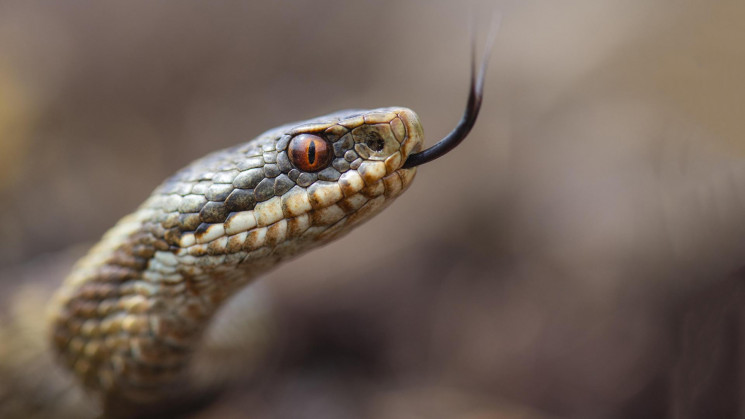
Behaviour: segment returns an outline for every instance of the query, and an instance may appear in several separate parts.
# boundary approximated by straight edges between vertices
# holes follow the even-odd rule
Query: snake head
[[[474,40],[471,57],[471,76],[468,101],[461,120],[449,134],[429,148],[422,150],[423,132],[417,115],[410,109],[395,107],[366,110],[347,110],[302,122],[288,124],[266,132],[252,141],[208,156],[192,164],[164,183],[144,206],[163,212],[160,222],[164,230],[165,245],[191,256],[230,254],[242,263],[265,259],[268,266],[276,263],[266,253],[280,258],[301,252],[305,248],[322,244],[349,231],[351,227],[373,216],[404,191],[413,180],[417,167],[441,157],[453,150],[468,136],[479,114],[489,53],[494,37],[493,31],[477,73]]]
[[[399,107],[391,107],[363,111],[355,110],[338,112],[291,127],[276,144],[278,164],[283,165],[287,161],[292,167],[288,173],[291,178],[295,178],[296,186],[281,198],[284,215],[296,217],[307,213],[310,217],[311,225],[305,234],[316,239],[332,239],[352,226],[370,218],[403,192],[413,181],[416,169],[403,167],[408,157],[422,148],[423,132],[418,116],[410,109]]]
[[[403,167],[409,156],[421,149],[423,138],[421,125],[416,114],[409,109],[396,107],[367,110],[347,110],[305,121],[288,124],[266,132],[249,142],[214,153],[189,165],[158,188],[144,207],[162,212],[160,223],[165,230],[164,240],[177,253],[195,257],[231,254],[231,258],[250,265],[266,259],[267,253],[282,258],[337,237],[381,210],[409,186],[417,169]]]

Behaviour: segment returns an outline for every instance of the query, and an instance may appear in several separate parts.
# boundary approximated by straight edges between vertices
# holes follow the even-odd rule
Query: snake
[[[382,211],[406,191],[414,179],[418,167],[450,152],[467,137],[477,119],[482,101],[489,46],[477,72],[474,45],[471,56],[471,74],[468,101],[460,122],[446,137],[425,150],[422,124],[415,111],[402,107],[346,110],[273,128],[244,143],[212,153],[189,164],[159,185],[135,211],[121,219],[78,261],[48,303],[47,340],[56,363],[104,417],[137,417],[171,415],[208,386],[194,370],[194,359],[217,312],[235,294],[264,273],[297,256],[339,238]]]

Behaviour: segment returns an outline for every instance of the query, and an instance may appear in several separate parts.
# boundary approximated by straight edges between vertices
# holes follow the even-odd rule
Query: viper
[[[434,145],[423,150],[424,137],[421,122],[412,110],[401,107],[343,111],[274,128],[245,143],[213,153],[195,161],[164,181],[137,210],[121,219],[76,265],[56,292],[48,308],[47,336],[53,359],[64,371],[47,371],[50,382],[61,382],[80,390],[77,402],[89,403],[92,416],[121,417],[173,414],[215,387],[214,380],[205,378],[194,365],[211,322],[224,303],[258,276],[293,257],[341,237],[391,204],[413,181],[418,167],[450,152],[465,139],[477,120],[482,101],[485,76],[493,35],[478,67],[472,47],[469,98],[462,118],[453,131]],[[65,399],[70,391],[62,388],[49,392],[48,399]]]

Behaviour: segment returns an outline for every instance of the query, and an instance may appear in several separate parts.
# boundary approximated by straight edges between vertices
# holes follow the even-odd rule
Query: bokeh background
[[[386,211],[345,238],[275,270],[258,284],[267,325],[266,352],[250,356],[253,367],[216,402],[192,417],[363,418],[732,417],[745,415],[744,292],[739,268],[745,264],[745,4],[738,2],[584,0],[471,2],[443,1],[114,2],[0,0],[0,255],[0,288],[4,306],[13,306],[19,287],[49,287],[61,280],[77,256],[117,220],[135,208],[168,175],[207,152],[248,140],[268,128],[345,108],[408,106],[420,115],[430,144],[445,135],[459,119],[467,94],[470,15],[476,13],[482,40],[493,9],[502,13],[502,25],[493,52],[482,115],[469,139],[453,154],[421,168],[411,189]]]

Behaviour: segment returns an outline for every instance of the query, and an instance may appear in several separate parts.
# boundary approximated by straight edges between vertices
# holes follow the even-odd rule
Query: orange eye
[[[293,138],[289,144],[288,149],[288,156],[293,164],[299,169],[306,172],[315,172],[326,168],[329,164],[333,154],[328,143],[321,137],[309,134],[302,134]]]

